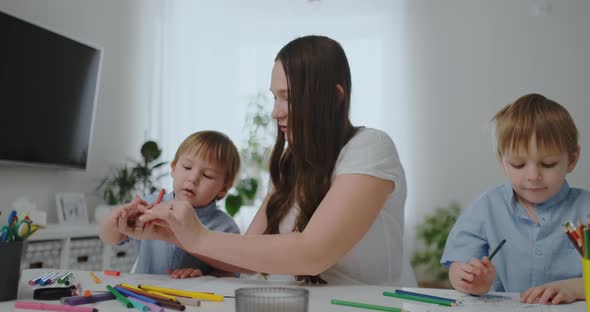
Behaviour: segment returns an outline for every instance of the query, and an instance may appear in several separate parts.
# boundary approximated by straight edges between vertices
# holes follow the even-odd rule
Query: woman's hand
[[[153,230],[160,231],[158,235],[162,235],[165,228],[170,234],[175,244],[190,252],[198,253],[194,247],[198,241],[208,230],[200,222],[193,208],[189,202],[180,200],[174,200],[161,203],[149,209],[143,209],[143,214],[138,218],[139,224],[151,223],[145,229],[153,227]]]
[[[450,266],[449,273],[449,279],[453,288],[459,291],[470,294],[481,295],[487,293],[492,285],[496,275],[495,268],[488,258],[484,257],[481,261],[474,258],[468,263],[455,262]]]
[[[118,214],[117,223],[117,230],[127,236],[140,240],[163,240],[180,246],[173,233],[168,226],[168,224],[160,220],[155,220],[149,224],[140,221],[140,216],[149,211],[152,206],[143,201],[136,200],[131,203],[124,206]]]
[[[584,299],[583,292],[583,285],[582,278],[575,278],[577,279],[572,279],[552,282],[531,288],[522,293],[520,297],[521,303],[533,303],[537,302],[543,304],[563,304],[570,303],[579,299]]]

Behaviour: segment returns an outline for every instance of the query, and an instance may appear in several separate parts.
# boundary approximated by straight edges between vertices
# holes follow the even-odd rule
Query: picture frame
[[[56,193],[56,202],[58,218],[60,224],[88,224],[89,222],[86,202],[84,193]]]

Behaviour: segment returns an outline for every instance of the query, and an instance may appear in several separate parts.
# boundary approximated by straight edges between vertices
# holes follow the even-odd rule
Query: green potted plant
[[[111,175],[104,177],[97,188],[106,204],[110,206],[130,202],[137,193],[149,194],[157,191],[156,182],[166,174],[154,175],[154,170],[161,167],[167,163],[166,161],[158,161],[162,151],[156,142],[152,141],[147,141],[141,147],[140,152],[143,160],[137,161],[133,160],[131,166],[125,165],[113,170]]]
[[[417,239],[423,241],[425,249],[415,252],[411,260],[412,265],[417,272],[424,272],[430,277],[426,279],[419,278],[418,282],[420,287],[442,288],[447,288],[450,286],[448,282],[448,271],[445,266],[439,263],[443,253],[447,238],[461,211],[460,205],[456,202],[452,202],[446,207],[439,207],[431,214],[426,216],[422,223],[417,227]]]
[[[268,176],[268,171],[267,164],[270,156],[271,148],[274,142],[273,129],[274,124],[270,115],[269,108],[269,100],[264,91],[260,91],[255,95],[250,97],[248,103],[245,122],[245,128],[247,136],[245,142],[244,147],[240,149],[241,163],[241,171],[237,182],[225,199],[225,208],[229,215],[233,217],[243,205],[252,205],[257,197],[263,196],[260,188],[265,176]]]

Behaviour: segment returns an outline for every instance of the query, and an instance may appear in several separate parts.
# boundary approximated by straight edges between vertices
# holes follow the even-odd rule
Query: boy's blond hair
[[[198,157],[202,157],[215,162],[225,171],[224,182],[227,187],[232,186],[240,168],[240,156],[236,147],[229,137],[220,132],[214,131],[200,131],[190,135],[182,142],[177,150],[171,165],[176,167],[179,157],[185,153],[190,153]]]
[[[510,151],[517,151],[520,149],[528,150],[531,137],[535,135],[537,145],[540,150],[552,150],[565,151],[570,155],[576,152],[578,148],[578,131],[574,122],[571,116],[565,108],[559,104],[539,94],[528,94],[517,99],[513,104],[509,104],[495,114],[491,121],[495,124],[495,129],[497,141],[497,153],[499,157]]]

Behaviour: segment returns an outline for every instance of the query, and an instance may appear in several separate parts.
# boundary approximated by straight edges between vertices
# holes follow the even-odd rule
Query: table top
[[[210,276],[186,279],[172,279],[165,275],[122,274],[118,277],[107,276],[100,272],[94,272],[101,280],[101,284],[96,284],[91,278],[88,271],[72,271],[76,279],[83,289],[89,289],[93,292],[105,291],[107,284],[113,285],[121,283],[154,285],[165,287],[192,291],[211,292],[232,297],[236,289],[244,287],[302,287],[309,290],[309,311],[370,311],[360,309],[330,304],[331,299],[359,302],[392,307],[399,307],[412,312],[436,312],[441,311],[452,312],[475,311],[479,312],[494,311],[525,311],[529,312],[544,311],[557,311],[562,312],[585,311],[586,301],[579,301],[571,304],[559,305],[519,304],[519,293],[491,293],[485,297],[476,297],[463,294],[453,290],[447,289],[403,288],[410,291],[456,299],[462,303],[455,307],[448,307],[425,303],[399,299],[383,296],[383,291],[394,292],[396,288],[387,286],[351,285],[298,286],[293,282],[278,278],[263,280],[255,277],[239,278],[218,278]],[[17,300],[33,301],[33,293],[34,287],[28,285],[28,281],[44,273],[53,270],[41,269],[31,269],[22,271]],[[235,299],[226,297],[223,302],[202,301],[200,307],[186,306],[186,311],[235,311]],[[101,311],[130,311],[115,300],[85,305],[94,307]],[[0,302],[0,311],[10,311],[14,309],[14,301]],[[59,303],[56,301],[42,301],[46,303]],[[18,309],[17,311],[30,311]]]

